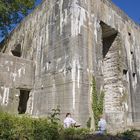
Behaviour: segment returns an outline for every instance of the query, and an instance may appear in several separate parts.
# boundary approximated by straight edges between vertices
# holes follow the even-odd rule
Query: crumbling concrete
[[[42,116],[47,115],[52,111],[50,110],[57,107],[55,106],[60,106],[61,112],[61,119],[64,119],[64,117],[67,112],[71,112],[76,120],[84,126],[91,116],[93,116],[91,105],[92,107],[92,98],[91,100],[92,88],[91,84],[93,75],[96,79],[98,91],[104,91],[105,95],[104,112],[106,115],[108,123],[108,129],[111,130],[121,131],[129,126],[133,126],[135,123],[140,122],[140,88],[139,84],[140,76],[140,61],[139,57],[140,53],[140,27],[137,25],[118,8],[108,0],[46,0],[28,16],[20,24],[13,32],[1,48],[1,52],[5,54],[1,54],[0,65],[0,69],[1,105],[3,109],[3,99],[9,100],[11,95],[15,97],[17,93],[19,93],[18,89],[30,90],[26,113],[36,116]],[[6,106],[5,110],[12,112],[12,108],[18,111],[18,106],[14,104],[17,99],[13,99],[13,105],[6,101]],[[12,63],[19,64],[13,67],[18,70],[21,69],[20,74],[15,72],[10,65],[12,58]],[[25,69],[23,71],[22,68],[24,62]],[[3,76],[6,70],[7,72],[3,79]],[[6,65],[8,57],[8,67]],[[13,91],[9,90],[9,85],[10,87]]]

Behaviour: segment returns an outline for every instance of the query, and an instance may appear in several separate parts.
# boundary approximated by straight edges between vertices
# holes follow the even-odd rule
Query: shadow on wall
[[[102,28],[102,33],[103,47],[103,57],[104,59],[106,55],[109,51],[109,50],[113,43],[116,37],[118,32],[117,31],[106,24],[102,22],[100,24]]]

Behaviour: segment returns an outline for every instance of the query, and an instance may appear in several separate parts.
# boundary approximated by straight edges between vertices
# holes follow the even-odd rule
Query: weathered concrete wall
[[[22,53],[21,57],[31,60],[35,61],[35,81],[34,88],[32,91],[32,95],[29,101],[30,106],[26,112],[39,116],[46,115],[50,113],[50,111],[58,105],[60,106],[62,118],[63,118],[67,112],[71,112],[77,121],[78,121],[85,125],[87,120],[89,119],[89,98],[88,94],[89,88],[88,84],[85,85],[81,80],[81,84],[79,83],[80,79],[80,69],[77,64],[76,55],[75,49],[78,45],[78,41],[74,34],[77,29],[73,29],[71,27],[73,15],[73,7],[74,3],[71,1],[66,1],[47,1],[42,4],[39,8],[35,10],[33,14],[29,16],[26,20],[21,23],[20,27],[16,29],[11,37],[9,42],[7,42],[7,48],[4,52],[12,55],[11,51],[15,48],[17,44],[21,44],[22,49]],[[78,73],[78,81],[76,76]],[[84,106],[81,105],[83,102]]]
[[[26,89],[30,90],[33,88],[34,74],[33,64],[31,61],[23,59],[19,59],[19,58],[0,53],[0,101],[1,107],[0,109],[9,111],[9,112],[13,113],[17,113],[18,111],[18,109],[20,89]]]
[[[140,47],[140,28],[133,22],[120,10],[107,0],[61,0],[47,0],[40,6],[19,25],[11,35],[3,48],[3,52],[12,55],[11,51],[20,43],[22,49],[21,58],[32,60],[35,66],[35,75],[34,84],[28,104],[27,112],[33,115],[42,116],[49,114],[52,108],[56,108],[59,104],[61,111],[62,120],[67,112],[71,112],[76,120],[84,126],[89,118],[93,116],[91,106],[92,101],[91,98],[91,88],[92,76],[96,77],[98,91],[105,91],[105,108],[104,110],[107,117],[108,125],[109,130],[113,125],[114,126],[113,130],[117,129],[121,130],[134,123],[140,121],[140,115],[138,115],[140,111],[139,106],[140,89],[139,84],[140,77],[140,59],[139,61]]]
[[[132,121],[139,121],[140,116],[136,112],[140,112],[138,107],[139,101],[139,87],[138,82],[139,72],[139,65],[137,68],[136,65],[137,65],[136,60],[138,61],[139,46],[140,44],[139,40],[136,38],[140,36],[139,32],[140,30],[139,26],[135,25],[126,15],[109,2],[107,1],[86,1],[82,0],[77,3],[77,7],[75,7],[82,15],[86,15],[83,23],[80,29],[80,35],[84,37],[80,40],[80,47],[83,46],[87,47],[86,51],[88,58],[85,64],[89,64],[85,66],[89,72],[89,73],[94,74],[96,78],[98,83],[99,89],[105,91],[105,111],[107,118],[108,122],[110,123],[109,128],[114,126],[114,129],[124,129],[128,125],[132,125]],[[102,38],[101,27],[100,21],[102,21],[108,26],[115,29],[118,33],[119,39],[116,43],[116,47],[110,47],[107,58],[103,58],[103,43],[101,39]],[[83,18],[83,16],[78,16],[77,18],[80,22]],[[75,23],[75,30],[81,25]],[[119,122],[117,127],[116,122]],[[76,15],[79,12],[75,12]],[[108,74],[108,78],[106,77]],[[126,73],[123,72],[126,71]]]

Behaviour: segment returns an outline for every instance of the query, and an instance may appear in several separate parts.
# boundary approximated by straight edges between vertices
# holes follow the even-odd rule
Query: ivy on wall
[[[97,130],[98,126],[98,122],[101,114],[102,115],[103,114],[104,102],[104,92],[103,91],[99,92],[97,91],[96,86],[96,82],[95,77],[93,77],[92,84],[92,98],[93,102],[92,103],[92,109],[94,114],[95,126]]]

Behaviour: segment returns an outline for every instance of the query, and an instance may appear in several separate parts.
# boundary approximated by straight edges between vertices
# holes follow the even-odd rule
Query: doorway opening
[[[19,101],[18,110],[18,114],[25,114],[27,108],[27,104],[29,97],[29,95],[30,91],[28,90],[20,90]]]
[[[118,93],[119,92],[118,87],[118,76],[119,70],[118,66],[119,60],[118,62],[119,56],[119,51],[120,41],[118,37],[118,32],[113,28],[109,26],[103,22],[101,22],[100,25],[101,25],[102,33],[102,46],[103,64],[103,74],[104,82],[105,100],[105,108],[107,112],[109,111],[113,111],[110,109],[116,108],[115,105],[116,104],[118,104],[117,101],[116,97],[115,97]],[[113,102],[110,100],[110,96],[114,101]],[[112,108],[110,106],[111,104]]]

